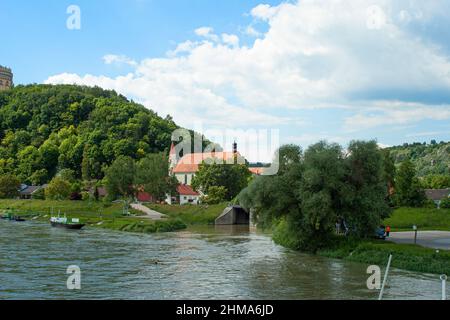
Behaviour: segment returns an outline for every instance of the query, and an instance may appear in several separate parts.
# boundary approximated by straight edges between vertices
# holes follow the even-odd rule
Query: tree
[[[416,175],[416,172],[414,166],[411,161],[407,160],[402,163],[397,173],[396,180],[396,201],[398,205],[403,206],[419,207],[423,205],[426,199],[425,194]]]
[[[386,200],[388,183],[392,173],[387,173],[386,168],[386,153],[382,153],[378,147],[376,141],[352,141],[348,147],[349,155],[345,160],[346,164],[346,174],[343,198],[344,206],[345,210],[342,216],[350,228],[351,233],[361,238],[371,236],[374,231],[380,224],[383,218],[388,217],[390,210]]]
[[[19,195],[20,181],[15,176],[10,174],[5,174],[7,175],[1,175],[0,178],[0,199],[13,198]]]
[[[220,164],[216,163],[210,164],[203,163],[199,166],[199,170],[193,179],[192,184],[193,188],[205,192],[211,187],[224,187],[227,191],[225,199],[230,200],[237,196],[248,184],[248,181],[251,175],[247,165],[239,164]]]
[[[344,218],[351,234],[361,238],[370,237],[383,218],[389,213],[386,198],[387,186],[385,176],[384,158],[375,141],[364,142],[356,141],[350,143],[346,157],[341,146],[323,141],[309,147],[303,156],[297,151],[291,161],[286,161],[277,175],[256,177],[238,196],[239,204],[255,213],[259,225],[274,227],[273,236],[276,242],[290,247],[314,252],[330,243],[334,239],[335,223]],[[280,149],[280,155],[285,150],[296,150],[290,146]]]
[[[64,180],[60,177],[54,177],[45,189],[45,195],[46,199],[57,200],[68,200],[71,193],[71,184],[67,181]]]
[[[109,196],[114,197],[121,196],[124,198],[131,198],[134,194],[134,185],[136,170],[136,166],[135,162],[132,158],[125,156],[120,156],[113,162],[111,166],[107,169],[105,178],[106,182],[106,187]]]
[[[343,199],[342,194],[345,189],[343,182],[345,172],[342,148],[336,144],[329,144],[325,142],[320,142],[309,147],[304,156],[304,168],[303,177],[300,188],[300,199],[301,213],[296,220],[290,220],[297,232],[298,241],[301,248],[312,251],[316,250],[330,241],[336,221],[341,213]]]
[[[383,158],[383,168],[384,166],[383,175],[384,179],[387,185],[389,195],[390,195],[394,192],[395,188],[395,178],[396,170],[395,163],[393,159],[389,150],[388,149],[384,149],[382,150]]]
[[[143,186],[144,190],[153,196],[156,200],[164,200],[167,194],[174,194],[178,185],[178,182],[176,178],[168,175],[169,170],[168,165],[168,158],[163,152],[158,154],[149,154],[138,162],[137,166],[135,183],[140,186]]]
[[[210,186],[207,192],[207,196],[206,196],[202,198],[202,202],[208,204],[217,204],[222,202],[225,201],[227,193],[227,189],[225,187],[221,186],[220,187],[216,186]]]

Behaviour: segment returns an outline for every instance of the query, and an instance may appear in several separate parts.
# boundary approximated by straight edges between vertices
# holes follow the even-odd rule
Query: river
[[[268,235],[240,229],[204,227],[183,232],[148,235],[134,234],[88,228],[81,231],[70,231],[52,228],[46,224],[30,222],[20,223],[0,221],[0,299],[377,299],[378,292],[366,289],[367,265],[313,256],[292,251],[276,245]],[[408,272],[394,269],[390,274],[385,299],[440,299],[439,276]],[[81,270],[81,290],[68,290],[66,285],[67,277],[66,270],[69,265],[78,265]]]

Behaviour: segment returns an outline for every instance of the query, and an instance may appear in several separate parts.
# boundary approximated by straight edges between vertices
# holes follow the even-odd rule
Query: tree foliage
[[[223,164],[216,163],[209,164],[205,163],[200,164],[199,169],[192,181],[192,185],[194,189],[202,191],[207,194],[208,194],[210,187],[224,187],[226,190],[225,200],[231,200],[238,195],[240,191],[246,187],[251,176],[250,172],[247,165],[234,163],[235,164],[228,164],[228,162]]]
[[[68,200],[71,193],[71,184],[67,181],[58,176],[54,178],[53,178],[46,188],[45,189],[45,197],[46,199],[57,200]]]
[[[397,167],[399,167],[402,162],[409,160],[413,163],[415,169],[418,177],[424,177],[430,175],[443,175],[450,176],[450,142],[446,142],[442,141],[438,143],[434,141],[431,143],[421,142],[417,142],[389,148],[391,155],[394,160]]]
[[[143,187],[144,191],[152,195],[156,199],[161,201],[165,199],[167,194],[173,194],[175,193],[178,182],[176,178],[168,175],[169,170],[168,163],[168,159],[167,155],[163,153],[151,154],[140,160],[137,164],[135,184]]]
[[[406,159],[400,166],[396,178],[396,193],[395,197],[397,205],[403,206],[420,207],[424,204],[426,199],[425,194],[416,175],[416,171],[414,166],[412,162]]]
[[[105,169],[121,156],[127,156],[138,160],[146,154],[166,151],[170,145],[172,131],[178,128],[170,117],[162,118],[152,111],[143,106],[130,101],[114,92],[95,87],[64,85],[36,85],[20,86],[0,93],[0,174],[14,173],[22,183],[41,184],[48,182],[61,170],[68,169],[73,171],[76,179],[102,179],[105,174]]]
[[[293,146],[280,147],[280,172],[274,176],[262,176],[255,178],[249,186],[239,194],[238,199],[242,206],[255,212],[257,221],[266,226],[275,225],[274,239],[286,245],[299,249],[314,251],[332,241],[336,221],[344,218],[350,228],[349,233],[357,237],[370,237],[383,218],[390,212],[387,203],[387,185],[384,158],[375,141],[364,142],[355,141],[350,143],[347,155],[339,145],[320,142],[311,146],[302,154],[300,148]]]
[[[0,175],[0,199],[13,198],[19,195],[20,182],[17,177],[14,176],[10,174]]]
[[[206,196],[202,197],[201,202],[207,204],[218,204],[224,201],[225,201],[227,194],[227,190],[225,187],[221,186],[210,186],[208,189],[208,193]]]
[[[106,188],[110,197],[114,198],[120,196],[124,198],[128,198],[132,197],[135,193],[134,186],[136,171],[136,166],[135,162],[131,157],[127,156],[119,156],[112,164],[107,170],[105,179],[106,181]]]

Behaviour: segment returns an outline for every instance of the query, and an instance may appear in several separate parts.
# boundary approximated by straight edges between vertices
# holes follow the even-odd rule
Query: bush
[[[437,207],[436,203],[432,200],[431,199],[427,199],[424,203],[423,207],[426,208],[433,209]]]
[[[57,176],[57,177],[53,178],[45,190],[45,195],[46,199],[57,200],[64,200],[69,199],[69,197],[71,193],[71,184],[68,182]]]
[[[7,198],[13,198],[18,195],[18,190],[20,186],[20,182],[19,181],[15,176],[9,174],[0,176],[0,198],[4,199]]]
[[[87,200],[91,199],[91,195],[90,193],[86,191],[82,191],[81,194],[81,199],[84,201],[89,201]],[[94,198],[93,200],[95,200]]]
[[[213,186],[209,187],[207,196],[202,197],[201,202],[207,204],[218,204],[222,202],[226,199],[227,191],[226,187],[220,186]]]
[[[450,209],[450,197],[448,197],[441,200],[440,208],[449,209]]]

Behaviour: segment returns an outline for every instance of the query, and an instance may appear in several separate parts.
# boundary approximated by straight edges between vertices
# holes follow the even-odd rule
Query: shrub
[[[13,198],[18,195],[18,190],[20,186],[20,182],[19,181],[15,176],[9,174],[0,176],[0,198]]]
[[[218,204],[222,202],[226,199],[227,191],[226,187],[220,186],[212,186],[208,188],[208,195],[201,198],[202,202],[202,203],[211,204]]]
[[[53,178],[45,190],[45,195],[46,199],[57,200],[64,200],[68,199],[71,193],[71,184],[60,177],[56,176],[58,177]]]
[[[427,199],[424,203],[423,207],[426,208],[432,209],[437,207],[436,203],[432,200],[431,199]]]
[[[441,200],[440,208],[450,209],[450,197],[448,197]]]

